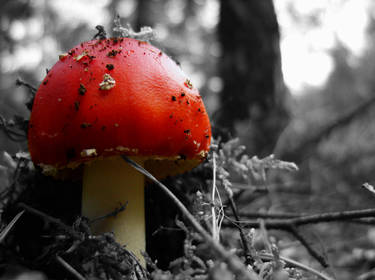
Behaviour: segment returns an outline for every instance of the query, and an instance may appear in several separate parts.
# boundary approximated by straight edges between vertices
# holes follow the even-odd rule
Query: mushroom
[[[34,164],[40,167],[45,174],[61,178],[83,166],[82,215],[92,219],[108,214],[122,203],[127,202],[126,209],[114,217],[108,217],[92,224],[92,232],[99,233],[113,231],[119,244],[124,244],[144,263],[141,251],[145,251],[144,182],[144,177],[122,159],[121,155],[129,156],[157,177],[162,178],[175,175],[192,169],[205,159],[208,153],[211,137],[211,129],[209,119],[198,91],[174,61],[149,43],[129,38],[112,38],[85,42],[73,48],[67,53],[59,56],[59,60],[51,69],[41,84],[36,94],[29,123],[28,142],[30,154]]]

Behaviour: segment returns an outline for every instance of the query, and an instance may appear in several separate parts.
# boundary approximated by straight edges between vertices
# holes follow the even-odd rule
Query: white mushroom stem
[[[119,156],[101,160],[96,160],[89,164],[85,165],[83,180],[82,209],[82,214],[90,219],[93,219],[104,216],[112,212],[122,204],[127,203],[125,210],[119,213],[114,217],[107,217],[94,222],[91,226],[92,231],[97,234],[107,232],[114,232],[116,241],[123,245],[130,251],[133,252],[143,265],[145,264],[144,259],[140,252],[145,252],[145,225],[144,202],[144,176],[128,164]],[[132,158],[139,164],[143,166],[143,162],[140,159]]]

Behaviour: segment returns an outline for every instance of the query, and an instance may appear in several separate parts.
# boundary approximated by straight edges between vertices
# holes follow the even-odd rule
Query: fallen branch
[[[375,209],[372,208],[368,209],[358,210],[335,212],[323,213],[319,214],[307,215],[294,218],[284,219],[273,219],[265,220],[265,225],[267,229],[279,229],[283,230],[288,229],[292,226],[302,226],[312,224],[327,222],[350,221],[362,218],[366,218],[375,217]],[[245,225],[249,227],[259,228],[259,222],[255,220],[242,220],[237,224]],[[224,226],[234,227],[233,223],[237,223],[232,219],[230,223],[225,223]],[[255,213],[254,216],[255,219]]]
[[[298,232],[298,227],[306,225],[327,222],[353,222],[367,224],[372,224],[373,221],[359,220],[362,218],[371,218],[375,217],[375,209],[362,209],[364,210],[359,210],[336,212],[325,213],[301,216],[293,218],[288,218],[268,219],[262,220],[266,229],[283,230],[292,234],[304,246],[311,256],[315,258],[323,267],[327,267],[328,265],[323,257],[311,247],[305,238]],[[258,220],[239,221],[226,217],[230,222],[224,222],[223,226],[236,228],[244,226],[252,228],[260,228],[260,224]],[[265,215],[262,213],[257,217],[255,213],[251,215],[255,218],[260,218]]]

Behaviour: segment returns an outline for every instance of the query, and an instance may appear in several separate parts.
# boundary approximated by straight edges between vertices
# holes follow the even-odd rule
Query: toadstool
[[[129,38],[112,38],[85,42],[73,48],[67,53],[59,56],[59,60],[51,69],[41,84],[36,94],[29,123],[28,144],[32,160],[45,174],[60,177],[68,171],[83,167],[82,215],[92,219],[110,213],[122,202],[127,202],[126,209],[115,217],[110,217],[94,223],[91,230],[96,233],[112,231],[120,244],[124,244],[142,261],[141,251],[145,251],[144,193],[144,177],[124,161],[119,155],[127,155],[160,179],[190,170],[204,160],[208,152],[211,138],[211,129],[209,119],[198,91],[174,61],[149,43]]]

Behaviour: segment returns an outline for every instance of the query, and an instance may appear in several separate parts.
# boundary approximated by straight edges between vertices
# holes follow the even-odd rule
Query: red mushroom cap
[[[45,172],[57,171],[67,168],[74,168],[83,163],[99,157],[104,157],[122,154],[147,158],[145,165],[152,172],[167,175],[172,175],[192,168],[205,158],[209,149],[211,134],[210,122],[203,103],[198,91],[176,63],[158,49],[146,42],[128,38],[114,38],[102,40],[95,40],[83,43],[70,50],[67,54],[61,55],[59,60],[48,73],[37,91],[30,119],[28,139],[30,153],[34,163],[44,168]]]

